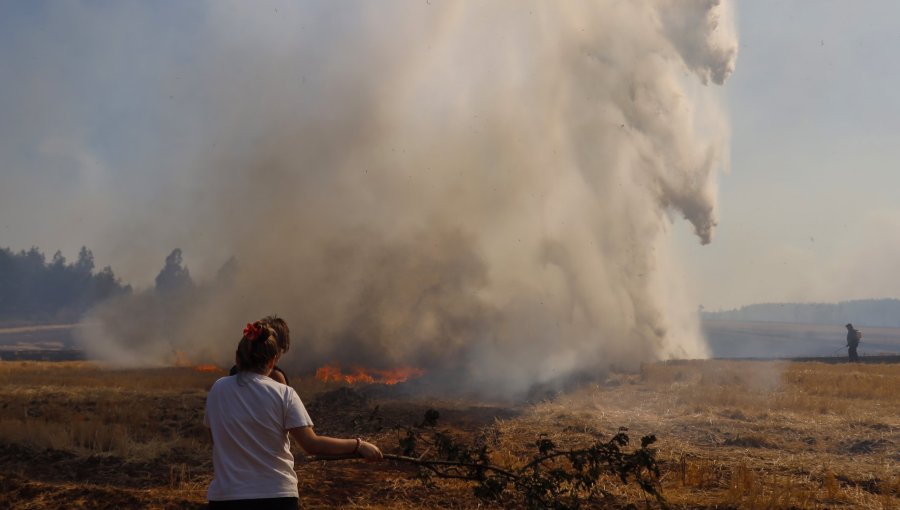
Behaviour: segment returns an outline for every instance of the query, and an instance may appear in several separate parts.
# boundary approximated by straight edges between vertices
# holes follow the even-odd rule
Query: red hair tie
[[[262,331],[262,328],[259,321],[247,324],[243,331],[243,335],[250,341],[255,341],[259,338]]]

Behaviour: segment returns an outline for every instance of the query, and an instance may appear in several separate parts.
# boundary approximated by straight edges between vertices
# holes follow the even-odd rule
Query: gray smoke
[[[694,310],[669,247],[669,230],[679,215],[689,221],[702,243],[709,243],[716,220],[715,174],[727,164],[728,128],[713,83],[722,84],[734,67],[736,43],[728,4],[724,1],[450,2],[431,1],[418,4],[321,2],[278,5],[278,12],[261,12],[258,3],[212,4],[192,68],[180,72],[177,93],[191,94],[193,122],[172,128],[189,135],[176,185],[159,196],[159,218],[172,222],[172,231],[123,224],[119,235],[140,235],[178,247],[210,267],[190,266],[192,274],[210,274],[232,255],[238,262],[231,278],[207,284],[189,296],[137,297],[96,310],[86,344],[95,355],[133,363],[169,363],[175,349],[196,362],[230,363],[243,323],[275,311],[290,322],[295,344],[286,361],[296,371],[332,361],[376,367],[419,366],[452,379],[453,386],[513,392],[575,373],[672,357],[704,357],[707,353]]]

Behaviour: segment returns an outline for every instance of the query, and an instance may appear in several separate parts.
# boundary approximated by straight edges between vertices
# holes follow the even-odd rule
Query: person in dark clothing
[[[279,351],[276,357],[276,362],[290,347],[290,330],[285,320],[275,315],[269,315],[258,321],[262,324],[270,327],[276,334],[276,341]],[[281,384],[290,385],[286,373],[276,365],[268,376]],[[238,365],[235,364],[230,370],[229,375],[236,375],[239,371]]]
[[[849,359],[850,362],[855,362],[859,360],[857,350],[858,346],[861,340],[862,334],[858,329],[854,328],[852,323],[846,324],[847,331],[847,343]]]

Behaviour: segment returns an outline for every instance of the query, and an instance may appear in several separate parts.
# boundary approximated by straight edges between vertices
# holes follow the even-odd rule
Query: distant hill
[[[842,325],[850,322],[857,326],[880,327],[900,327],[900,299],[872,299],[848,301],[836,303],[769,303],[748,305],[737,309],[722,311],[701,311],[701,319],[709,321],[730,321],[775,322],[807,324],[827,324]]]

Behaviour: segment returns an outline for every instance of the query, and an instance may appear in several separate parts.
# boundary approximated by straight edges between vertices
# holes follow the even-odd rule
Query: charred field
[[[634,441],[643,435],[656,434],[654,446],[660,470],[659,486],[670,508],[900,508],[900,364],[829,364],[817,362],[706,360],[644,364],[638,372],[610,374],[546,398],[516,402],[485,402],[474,398],[442,399],[414,396],[401,384],[343,386],[292,373],[292,380],[322,434],[367,437],[388,453],[399,453],[403,429],[419,422],[429,408],[441,414],[435,428],[461,441],[488,445],[492,464],[511,467],[524,464],[535,454],[535,440],[546,437],[561,447],[575,448],[612,436],[623,426]],[[202,419],[206,390],[221,373],[196,371],[190,368],[114,370],[89,362],[5,361],[0,364],[0,507],[25,509],[82,508],[205,508],[205,491],[212,474],[210,444]],[[302,462],[296,451],[302,508],[521,508],[522,502],[512,490],[493,501],[480,500],[466,481],[433,479],[424,484],[415,465],[390,462],[371,464],[355,461]],[[608,496],[583,503],[584,508],[661,507],[634,485],[623,485],[612,475],[600,481]]]

